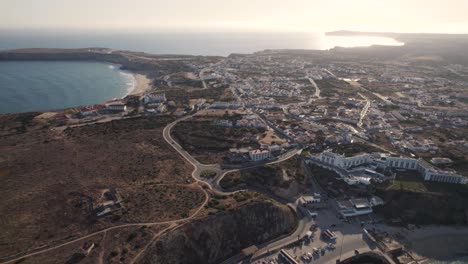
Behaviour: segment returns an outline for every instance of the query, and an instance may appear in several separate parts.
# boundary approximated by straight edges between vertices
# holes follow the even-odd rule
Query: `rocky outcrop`
[[[207,218],[190,223],[166,235],[153,245],[141,262],[147,264],[160,263],[218,263],[238,253],[244,248],[262,243],[288,233],[294,229],[296,225],[296,219],[294,214],[288,207],[267,201],[253,203],[242,207],[233,211],[221,213]]]

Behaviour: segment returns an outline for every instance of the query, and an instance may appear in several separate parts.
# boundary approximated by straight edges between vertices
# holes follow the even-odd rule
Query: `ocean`
[[[212,55],[227,56],[232,53],[250,53],[267,49],[313,49],[324,50],[339,46],[345,47],[368,46],[375,44],[386,45],[400,45],[404,44],[390,38],[376,37],[348,37],[326,36],[322,33],[270,33],[266,32],[256,33],[239,33],[235,32],[225,33],[207,33],[195,32],[185,33],[108,31],[74,31],[68,32],[54,31],[16,31],[0,30],[0,49],[37,48],[68,48],[101,47],[123,50],[140,51],[156,54]]]
[[[457,257],[454,257],[444,261],[440,260],[430,260],[425,263],[430,264],[467,264],[468,262],[468,256],[461,256]]]
[[[92,62],[0,62],[0,113],[26,112],[30,111],[59,109],[84,105],[98,104],[114,98],[121,98],[130,92],[134,86],[134,79],[133,75],[119,70],[119,66],[104,63]]]
[[[101,47],[123,50],[140,51],[157,54],[217,55],[226,56],[232,53],[250,53],[267,49],[316,49],[323,50],[332,48],[336,46],[351,47],[356,46],[368,46],[373,44],[388,45],[403,45],[393,39],[376,37],[327,37],[319,33],[197,33],[169,33],[114,31],[47,31],[8,30],[2,29],[0,33],[0,50],[28,48],[68,48]],[[101,63],[83,62],[0,62],[0,113],[21,112],[62,108],[100,103],[107,100],[124,96],[132,86],[132,76],[119,71],[116,67]]]

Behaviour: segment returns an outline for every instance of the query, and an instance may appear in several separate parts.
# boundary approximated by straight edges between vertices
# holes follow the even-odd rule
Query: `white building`
[[[106,110],[112,111],[115,112],[123,112],[127,111],[127,106],[123,103],[119,101],[111,101],[113,102],[109,102],[105,103],[105,106]]]
[[[163,103],[167,101],[165,94],[148,94],[143,97],[143,102],[144,104],[153,103]]]
[[[350,185],[360,184],[369,185],[370,185],[371,181],[370,182],[371,178],[369,177],[359,177],[352,176],[344,178],[344,181]]]
[[[392,168],[409,169],[417,170],[418,164],[418,160],[416,159],[400,157],[387,157],[385,161],[385,165],[388,167]]]
[[[464,184],[468,183],[468,178],[450,171],[446,171],[438,169],[422,159],[416,159],[401,157],[387,157],[386,161],[386,165],[391,168],[407,169],[412,170],[416,170],[421,173],[426,181],[433,181],[449,183]]]
[[[310,204],[319,203],[321,202],[321,198],[320,197],[312,196],[302,196],[300,200],[301,204]]]
[[[337,166],[342,169],[347,169],[353,166],[357,166],[362,165],[368,163],[372,161],[372,158],[370,154],[361,154],[356,156],[350,157],[346,157],[343,155],[327,151],[323,152],[320,156],[320,160],[325,163],[332,165]]]
[[[357,177],[349,177],[352,172],[351,167],[364,165],[372,163],[372,164],[383,167],[417,171],[421,173],[425,181],[433,181],[449,183],[464,184],[468,184],[468,178],[451,171],[445,171],[437,168],[422,159],[418,159],[403,157],[386,157],[382,158],[380,155],[362,154],[351,157],[346,157],[340,154],[334,153],[329,151],[325,151],[318,156],[318,158],[322,163],[326,164],[332,168],[343,177],[348,184],[355,184],[359,183],[368,184],[367,181],[363,181],[363,179],[357,179]]]
[[[359,199],[353,199],[341,201],[337,201],[338,208],[340,209],[340,214],[344,217],[350,217],[369,214],[373,212],[372,206],[370,202],[366,199],[365,198],[361,198]]]
[[[270,158],[270,153],[272,153],[268,150],[253,150],[249,152],[249,156],[252,161],[261,161]]]

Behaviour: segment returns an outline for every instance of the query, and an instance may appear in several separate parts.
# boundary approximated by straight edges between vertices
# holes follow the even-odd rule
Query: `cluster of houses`
[[[240,104],[227,102],[215,102],[211,104],[210,108],[215,109],[240,109],[242,106]]]
[[[273,158],[279,155],[284,151],[284,147],[279,145],[273,145],[261,144],[260,148],[256,149],[246,148],[236,148],[230,149],[230,153],[228,154],[227,159],[228,163],[241,163],[256,162],[268,160]]]
[[[373,207],[383,205],[384,201],[379,197],[373,196],[370,198],[353,198],[347,199],[337,200],[337,207],[338,211],[343,218],[353,217],[356,216],[370,214],[373,212]],[[311,212],[310,209],[317,209],[327,207],[327,204],[319,193],[314,193],[313,196],[303,196],[299,199],[300,209],[306,214],[308,214],[313,217],[318,214],[315,212]]]
[[[254,115],[248,115],[241,118],[243,119],[237,120],[230,120],[222,119],[214,121],[214,125],[216,126],[223,127],[247,127],[265,129],[267,128],[267,124],[256,116]]]
[[[120,100],[112,100],[99,105],[87,106],[81,108],[79,113],[80,117],[84,118],[86,117],[95,116],[99,114],[109,114],[126,113],[127,111],[127,106]]]
[[[126,114],[128,110],[126,103],[122,100],[118,99],[113,100],[109,101],[102,104],[87,106],[80,108],[79,117],[82,118],[90,117],[99,115],[114,114]],[[163,113],[167,111],[167,105],[166,107],[167,99],[165,94],[147,94],[140,98],[141,102],[142,103],[147,114],[156,114]]]
[[[165,95],[166,94],[146,94],[142,99],[143,106],[144,104],[145,112],[148,114],[158,114],[163,113],[167,111],[167,105],[166,107],[167,99]]]

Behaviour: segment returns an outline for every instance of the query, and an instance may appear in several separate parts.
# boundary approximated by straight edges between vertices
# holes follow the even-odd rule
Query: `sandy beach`
[[[151,89],[151,80],[146,77],[145,75],[133,73],[132,75],[134,76],[136,82],[135,85],[134,89],[128,94],[130,95],[138,95],[143,93]]]

